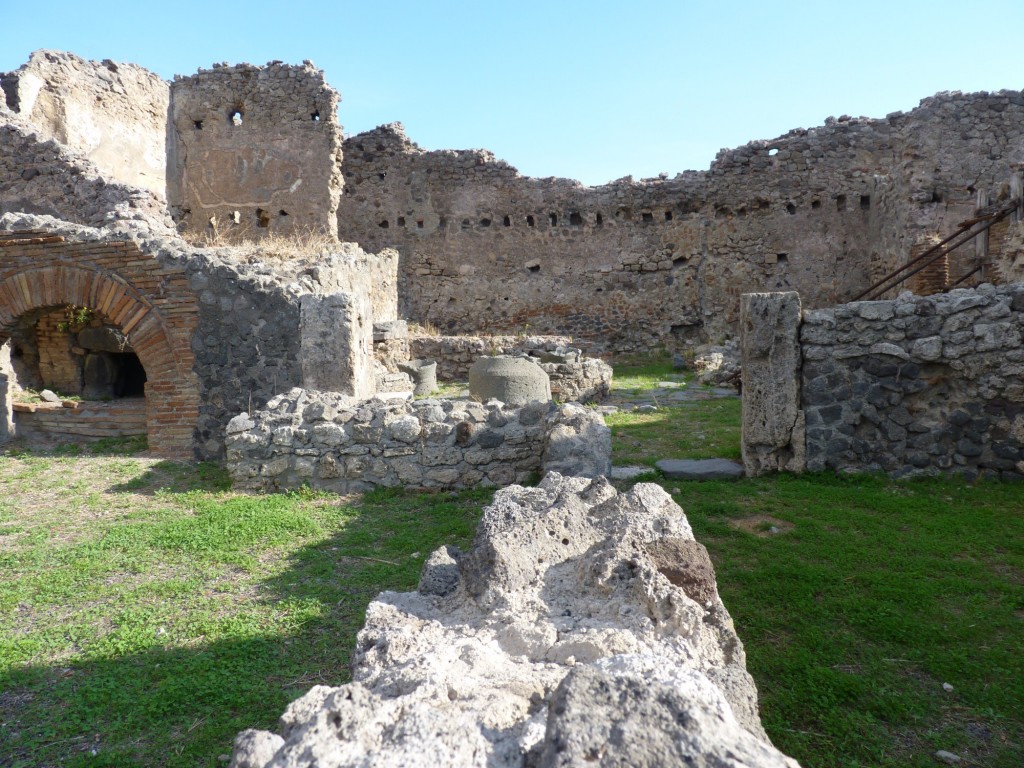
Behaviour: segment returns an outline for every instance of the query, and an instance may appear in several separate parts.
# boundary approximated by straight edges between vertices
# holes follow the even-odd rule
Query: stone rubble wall
[[[342,132],[337,120],[338,93],[324,81],[323,73],[307,61],[301,67],[272,62],[264,66],[245,64],[216,66],[188,77],[176,76],[170,87],[167,165],[167,196],[171,214],[184,232],[231,241],[258,239],[270,234],[303,235],[314,233],[336,234],[336,213],[343,184],[341,172]]]
[[[555,352],[560,349],[574,346],[573,338],[566,336],[448,336],[414,335],[409,338],[409,354],[413,357],[437,361],[437,375],[440,382],[467,381],[471,365],[480,357],[488,355],[527,355],[540,352]],[[552,396],[561,402],[598,402],[610,395],[613,370],[610,365],[599,359],[582,357],[579,361],[556,363],[538,362],[550,379]],[[386,348],[381,345],[379,355],[386,354]]]
[[[46,215],[91,227],[100,227],[119,222],[137,222],[151,228],[168,229],[174,224],[167,215],[164,200],[148,190],[109,181],[97,166],[86,157],[52,139],[42,138],[37,128],[25,123],[18,115],[0,113],[0,213],[21,213]]]
[[[337,253],[282,260],[253,256],[251,248],[194,249],[178,240],[166,248],[186,259],[190,286],[200,299],[199,327],[193,343],[201,386],[200,421],[196,434],[203,458],[220,459],[224,457],[224,428],[236,414],[261,408],[280,392],[314,383],[306,378],[322,376],[350,394],[365,394],[373,385],[372,324],[377,307],[383,303],[386,311],[394,302],[381,299],[368,284],[373,275],[395,269],[393,254],[381,256],[383,265],[370,267],[375,258],[352,244],[339,244]],[[330,337],[318,358],[332,370],[314,366],[311,356],[303,356],[303,344],[312,347],[317,327],[303,326],[302,301],[320,303],[331,296],[355,297],[359,327],[331,337],[326,326],[320,329]],[[307,324],[313,315],[306,313]]]
[[[806,417],[807,467],[811,470],[881,470],[899,476],[956,473],[972,478],[979,476],[1024,477],[1024,284],[987,286],[932,296],[859,303],[805,313],[799,336],[803,354],[802,406]]]
[[[409,339],[410,353],[413,358],[437,361],[437,377],[440,382],[468,381],[469,368],[479,357],[487,355],[506,355],[525,354],[532,350],[554,351],[560,347],[573,346],[573,338],[564,335],[542,336],[535,335],[461,336],[412,334]]]
[[[744,329],[744,377],[757,374],[758,361],[749,349],[772,346],[752,344],[751,335],[774,333],[774,349],[791,348],[798,343],[800,356],[794,369],[792,353],[774,371],[791,379],[774,388],[769,383],[760,409],[748,406],[749,389],[744,386],[743,457],[757,456],[756,470],[797,470],[801,451],[805,449],[806,470],[882,471],[896,477],[956,474],[972,479],[982,476],[1024,480],[1024,283],[1001,286],[986,285],[923,297],[906,294],[892,300],[851,303],[832,308],[804,312],[802,316],[766,329]],[[791,294],[761,294],[782,306]],[[790,425],[789,440],[778,439],[779,426]]]
[[[610,433],[599,414],[578,406],[536,402],[516,409],[493,401],[486,403],[429,399],[416,401],[390,400],[357,400],[329,392],[294,389],[269,401],[264,409],[238,415],[227,425],[227,463],[235,488],[268,491],[300,487],[305,484],[338,493],[364,492],[375,487],[400,485],[432,489],[453,489],[524,482],[536,473],[550,469],[589,476],[610,472]]]
[[[380,371],[393,374],[399,372],[398,364],[412,360],[407,323],[402,320],[391,320],[380,323],[375,322],[373,335],[374,355]]]
[[[634,353],[660,347],[678,351],[737,332],[740,293],[797,290],[809,308],[836,305],[903,263],[921,235],[946,233],[973,214],[978,190],[999,188],[1024,158],[1024,93],[1004,91],[978,94],[943,93],[923,100],[916,109],[878,119],[844,117],[720,153],[709,170],[635,181],[629,178],[590,188],[570,180],[526,178],[487,151],[425,151],[407,138],[400,124],[387,125],[345,140],[343,168],[347,186],[338,211],[340,234],[374,251],[389,245],[402,252],[402,313],[448,333],[515,332],[562,333],[617,353]]]
[[[598,403],[610,396],[613,370],[609,364],[597,358],[582,358],[578,361],[569,363],[540,363],[540,367],[548,374],[553,398],[560,402]]]
[[[484,514],[469,552],[445,546],[428,556],[416,593],[383,592],[370,606],[353,655],[353,682],[337,688],[317,686],[289,706],[280,720],[280,734],[248,729],[237,736],[230,768],[284,768],[315,764],[324,766],[409,765],[518,767],[536,766],[630,765],[639,768],[698,765],[797,768],[797,763],[771,746],[759,720],[756,685],[746,670],[743,645],[718,594],[713,566],[705,548],[695,541],[685,514],[659,486],[645,483],[619,494],[604,477],[591,480],[549,474],[537,488],[509,487],[498,492]]]
[[[99,168],[104,177],[115,182],[146,189],[162,199],[165,193],[166,139],[168,84],[152,72],[133,64],[89,61],[70,53],[40,50],[32,53],[28,62],[15,71],[0,74],[0,83],[8,107],[37,129],[41,140],[53,139],[85,156]]]

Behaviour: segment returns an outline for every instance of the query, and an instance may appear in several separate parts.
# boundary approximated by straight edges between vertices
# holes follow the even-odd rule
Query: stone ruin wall
[[[372,371],[372,317],[375,305],[369,283],[377,275],[394,287],[398,257],[386,254],[379,259],[350,244],[339,245],[332,254],[322,254],[315,260],[260,261],[238,248],[198,249],[168,233],[85,228],[46,217],[9,215],[0,220],[0,229],[35,230],[50,244],[29,247],[13,241],[3,248],[0,276],[0,309],[8,313],[2,333],[5,338],[38,309],[60,309],[68,303],[97,308],[105,294],[94,295],[73,281],[63,293],[47,286],[62,286],[70,279],[63,276],[68,269],[86,276],[83,286],[124,284],[138,306],[151,300],[157,325],[174,329],[172,349],[165,357],[175,358],[177,365],[154,371],[129,328],[127,335],[147,370],[146,396],[155,395],[160,403],[162,387],[187,391],[191,410],[171,416],[176,442],[166,455],[218,459],[224,456],[224,427],[236,414],[260,407],[280,392],[317,380],[346,394],[373,394],[356,381],[360,372]],[[169,429],[156,420],[150,426],[150,445],[159,446]],[[359,308],[361,318],[334,311],[339,300]],[[324,366],[308,350],[312,345],[324,351],[330,365]],[[394,306],[394,297],[380,305],[386,309]],[[121,327],[122,308],[112,324]],[[34,274],[54,275],[36,280]],[[159,308],[170,305],[165,316]]]
[[[340,244],[333,253],[307,259],[261,260],[238,248],[196,249],[178,241],[165,243],[159,252],[173,252],[183,259],[189,286],[199,300],[198,326],[192,342],[201,395],[199,420],[196,430],[197,452],[204,459],[221,459],[224,455],[224,427],[233,416],[263,407],[272,398],[295,387],[316,385],[352,396],[372,396],[372,330],[374,313],[379,305],[386,311],[395,301],[374,300],[369,278],[380,276],[373,289],[396,282],[397,258],[391,253],[378,258],[351,244]]]
[[[1006,195],[1005,181],[1022,156],[1018,126],[1023,106],[1021,93],[943,94],[924,100],[917,109],[875,120],[842,117],[819,127],[721,152],[710,170],[636,182],[629,178],[591,189],[565,179],[528,179],[484,150],[425,152],[406,138],[399,125],[385,126],[345,141],[344,162],[335,112],[338,96],[309,63],[295,68],[274,62],[263,67],[223,65],[175,80],[171,87],[168,164],[170,209],[182,230],[230,241],[268,234],[331,229],[373,251],[392,245],[401,253],[400,307],[375,315],[379,321],[402,314],[448,333],[567,333],[586,345],[616,353],[643,353],[662,347],[678,350],[735,333],[740,292],[766,290],[800,290],[805,307],[826,306],[843,300],[904,261],[927,240],[971,215],[982,194],[992,201]],[[39,156],[22,161],[27,147],[13,147],[8,186],[0,179],[0,205],[96,225],[98,216],[72,217],[55,200],[80,196],[83,182],[74,171],[42,179],[49,161],[46,145],[23,132],[5,143],[28,142]],[[66,79],[69,90],[102,87],[111,68],[86,62],[75,65],[89,75]],[[76,57],[40,53],[12,83],[28,82],[43,63],[62,73]],[[1005,229],[992,232],[990,251],[999,258],[1008,236]],[[960,251],[948,271],[956,276],[970,256]],[[86,194],[103,196],[103,178],[87,184]],[[103,199],[95,212],[109,219],[110,201]],[[129,205],[152,209],[151,202],[135,199]],[[343,172],[349,190],[340,196]]]
[[[567,336],[496,336],[482,337],[474,336],[414,335],[409,338],[410,357],[434,360],[437,364],[437,378],[443,382],[464,382],[468,380],[470,366],[480,357],[486,355],[512,355],[525,354],[532,350],[554,351],[560,347],[571,347],[574,340]]]
[[[134,64],[89,61],[70,53],[40,50],[33,53],[27,63],[14,72],[0,73],[0,82],[7,107],[35,127],[40,140],[53,139],[87,157],[112,181],[146,189],[162,198],[165,194],[166,136],[168,85],[159,76]]]
[[[592,480],[549,473],[536,488],[513,486],[499,491],[485,511],[469,551],[444,546],[427,557],[416,593],[385,592],[371,602],[353,654],[353,682],[341,687],[316,686],[286,709],[278,723],[279,733],[248,729],[237,736],[230,768],[282,768],[298,766],[435,765],[492,767],[615,765],[655,768],[666,766],[746,766],[750,768],[800,768],[771,745],[758,715],[758,694],[731,618],[718,593],[713,564],[705,548],[696,542],[685,514],[659,485],[641,484],[619,494],[604,476]]]
[[[309,486],[342,494],[365,492],[375,488],[401,486],[418,489],[447,490],[528,482],[533,476],[549,470],[593,477],[610,473],[611,435],[600,414],[576,404],[557,405],[538,401],[519,407],[499,403],[427,399],[414,401],[347,398],[337,393],[296,388],[271,400],[264,408],[237,416],[227,426],[227,465],[235,488],[262,491],[279,491]]]
[[[341,128],[336,119],[339,96],[310,61],[296,67],[274,62],[261,67],[244,64],[234,66],[220,65],[188,77],[176,76],[170,87],[170,103],[167,124],[167,195],[170,212],[183,232],[229,242],[271,235],[336,235],[335,217],[343,185],[340,170]]]
[[[744,393],[743,438],[745,463],[750,474],[773,470],[883,471],[895,476],[959,474],[973,480],[979,476],[1024,479],[1024,284],[959,289],[940,295],[854,303],[800,313],[794,293],[753,295],[764,310],[762,327],[744,330],[744,374],[780,381],[758,405]],[[776,373],[763,372],[768,361]],[[782,310],[795,303],[796,311]]]
[[[147,190],[108,180],[103,171],[85,156],[66,147],[54,139],[41,138],[38,129],[10,112],[0,113],[0,213],[24,213],[46,215],[86,226],[99,227],[118,221],[144,221],[149,226],[170,227],[172,223],[161,198]]]
[[[347,139],[343,152],[346,189],[339,208],[339,233],[373,250],[392,245],[402,253],[401,294],[406,315],[450,333],[503,332],[566,333],[617,352],[635,352],[662,346],[679,349],[736,332],[739,294],[759,290],[798,290],[809,307],[828,306],[844,300],[905,261],[913,244],[930,233],[947,232],[974,212],[978,190],[998,190],[1024,156],[1020,127],[1024,111],[1024,93],[1004,92],[989,94],[938,94],[908,113],[895,113],[881,120],[846,118],[720,153],[710,170],[636,182],[629,179],[590,189],[570,180],[527,178],[486,151],[424,151],[410,141],[396,123]]]

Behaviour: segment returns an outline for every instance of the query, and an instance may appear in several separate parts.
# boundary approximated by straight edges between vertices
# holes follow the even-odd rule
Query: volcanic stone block
[[[362,294],[339,293],[326,296],[305,295],[300,300],[300,337],[302,373],[304,386],[309,389],[336,392],[353,397],[368,398],[374,394],[371,309],[369,298]]]
[[[799,341],[801,307],[799,294],[795,292],[743,294],[740,313],[742,368],[742,457],[747,474],[753,476],[780,470],[799,472],[805,468],[804,414],[800,408],[800,377],[801,357]]]
[[[743,466],[726,459],[716,458],[703,460],[682,460],[664,459],[656,462],[656,467],[671,479],[696,480],[729,479],[738,479],[742,477],[744,472]]]

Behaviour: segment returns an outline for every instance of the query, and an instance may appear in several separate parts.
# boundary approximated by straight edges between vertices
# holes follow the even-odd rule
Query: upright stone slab
[[[775,471],[802,472],[805,467],[804,415],[800,407],[801,356],[798,336],[801,319],[800,295],[795,292],[779,293],[755,293],[742,295],[740,310],[742,369],[742,456],[746,475],[753,476]]]
[[[368,297],[361,294],[338,293],[326,296],[304,295],[300,302],[301,367],[304,387],[308,389],[336,392],[352,397],[371,398],[375,391],[372,350],[372,311]]]
[[[14,437],[14,428],[12,411],[11,382],[7,372],[0,367],[0,445]],[[4,355],[0,357],[0,366],[4,364],[4,357],[9,357],[9,351]],[[10,350],[8,345],[6,349]]]

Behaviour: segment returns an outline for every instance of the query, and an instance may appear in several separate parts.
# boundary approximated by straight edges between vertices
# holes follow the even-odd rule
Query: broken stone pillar
[[[6,375],[0,374],[0,443],[5,443],[15,436],[9,379]]]
[[[640,484],[621,494],[605,479],[568,478],[552,472],[535,488],[512,486],[499,491],[483,514],[472,548],[464,554],[451,546],[436,550],[426,561],[417,593],[384,592],[368,606],[353,658],[353,682],[336,689],[318,685],[288,707],[279,721],[281,735],[249,729],[238,735],[230,768],[401,766],[520,768],[525,766],[670,768],[678,766],[800,768],[771,745],[759,719],[756,684],[746,669],[744,648],[718,592],[711,558],[695,539],[685,514],[659,485]]]
[[[356,293],[339,293],[326,296],[304,295],[300,302],[300,349],[303,387],[307,389],[336,392],[356,398],[370,398],[375,392],[372,346],[372,310],[368,296]]]
[[[800,295],[795,292],[745,294],[741,295],[740,314],[742,366],[742,456],[746,475],[754,476],[777,471],[802,472],[805,468],[804,414],[800,407],[801,353],[798,336],[801,319]]]

